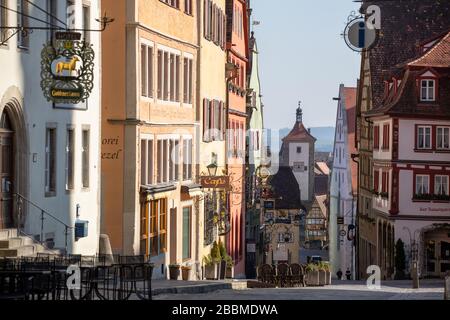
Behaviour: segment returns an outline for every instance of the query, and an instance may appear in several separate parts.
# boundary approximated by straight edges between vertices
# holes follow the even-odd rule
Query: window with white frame
[[[434,191],[435,195],[449,195],[449,176],[447,175],[436,175],[435,178],[435,189]]]
[[[146,97],[153,98],[153,46],[146,44],[141,44],[141,96]]]
[[[62,20],[61,22],[58,18],[58,0],[47,0],[47,12],[50,14],[47,16],[47,20],[50,26],[54,28],[59,25],[61,25]],[[48,30],[47,34],[47,38],[48,42],[53,40],[53,35],[55,32],[55,30]]]
[[[193,142],[192,138],[186,138],[184,139],[183,140],[183,181],[193,180],[192,179],[192,175],[193,155]]]
[[[428,195],[430,192],[429,185],[430,179],[429,175],[416,175],[416,195]]]
[[[157,164],[158,168],[157,173],[157,183],[164,183],[178,181],[179,179],[179,140],[174,138],[160,138],[157,142]]]
[[[145,137],[141,140],[141,185],[153,185],[153,174],[154,170],[153,161],[153,139]]]
[[[303,162],[294,162],[293,169],[294,172],[304,172],[305,170],[305,163]]]
[[[431,137],[432,131],[432,127],[430,126],[419,126],[417,129],[417,148],[420,149],[431,149],[432,147],[431,139],[433,138]]]
[[[438,149],[445,149],[449,150],[450,148],[450,127],[437,127],[437,139],[436,144]]]
[[[54,196],[56,192],[56,127],[49,127],[46,129],[45,146],[45,188],[46,196]]]
[[[82,10],[82,29],[87,30],[88,30],[91,28],[90,23],[90,19],[91,13],[90,6],[87,4],[83,3]],[[85,41],[88,42],[90,41],[90,32],[88,31],[83,31],[82,33]]]
[[[29,7],[29,2],[25,0],[17,0],[17,26],[25,28],[29,27],[29,20],[28,16],[30,12]],[[19,32],[18,35],[18,47],[21,48],[25,49],[29,47],[29,37],[30,36],[25,33]]]
[[[423,101],[435,101],[435,90],[436,80],[424,79],[420,81],[421,85],[421,89],[420,100]]]
[[[8,10],[6,9],[7,5],[7,0],[0,0],[0,5],[1,3],[0,10],[0,27],[6,27],[8,24]],[[0,42],[4,41],[7,37],[7,29],[0,29]]]
[[[193,13],[192,0],[185,0],[184,3],[184,12],[189,15],[192,15]]]
[[[75,132],[74,128],[68,128],[66,132],[66,150],[65,148],[66,154],[65,172],[66,174],[66,190],[73,190],[74,188],[74,178],[75,152],[74,154],[75,146]]]
[[[193,92],[192,88],[193,80],[193,59],[189,57],[185,57],[184,60],[184,71],[183,92],[183,102],[186,104],[192,104],[192,98]]]
[[[159,49],[158,52],[158,99],[163,101],[180,102],[180,54]]]
[[[175,8],[179,9],[180,7],[180,1],[178,0],[160,0],[160,1],[169,5]]]
[[[82,164],[82,187],[85,188],[89,188],[90,182],[90,129],[86,128],[85,127],[82,131]]]

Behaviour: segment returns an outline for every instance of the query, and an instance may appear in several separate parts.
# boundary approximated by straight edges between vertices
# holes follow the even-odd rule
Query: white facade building
[[[315,144],[316,140],[305,127],[303,123],[303,113],[300,107],[297,109],[296,122],[293,129],[291,131],[283,140],[280,155],[280,166],[286,166],[291,167],[295,177],[299,185],[301,202],[307,204],[312,203],[314,194],[314,162]]]
[[[2,120],[0,132],[2,143],[0,151],[3,164],[0,217],[0,229],[19,227],[23,231],[39,240],[47,241],[48,247],[66,249],[66,226],[68,226],[67,247],[68,253],[92,255],[97,253],[100,221],[100,191],[99,187],[100,157],[100,75],[100,32],[85,32],[83,36],[92,44],[95,52],[93,90],[86,104],[75,105],[54,105],[45,98],[41,89],[41,52],[44,46],[51,38],[53,32],[46,30],[35,30],[27,35],[14,35],[0,47],[0,109]],[[2,9],[0,22],[2,26],[48,27],[50,23],[65,29],[64,23],[69,20],[78,29],[99,29],[99,23],[95,21],[100,15],[98,0],[81,1],[34,0],[30,3],[22,0],[8,0],[5,5],[12,10]],[[88,236],[76,240],[74,227],[76,219],[88,221]],[[2,32],[2,40],[6,39],[11,30]],[[45,211],[42,231],[41,228],[41,210]],[[13,10],[27,14],[28,18],[14,12]],[[67,5],[75,5],[74,10],[68,10]],[[33,18],[48,22],[48,25]],[[22,204],[18,205],[19,197]]]
[[[354,141],[355,125],[356,88],[347,88],[342,85],[340,87],[338,110],[337,114],[333,165],[330,179],[329,212],[329,253],[333,276],[340,270],[344,274],[349,270],[354,278],[355,272],[355,250],[353,238],[356,221],[356,181],[355,177],[357,173],[350,154],[355,153]]]

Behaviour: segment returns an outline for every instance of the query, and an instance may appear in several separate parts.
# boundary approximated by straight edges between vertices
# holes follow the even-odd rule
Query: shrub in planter
[[[203,274],[204,279],[211,280],[217,280],[218,278],[217,270],[218,272],[217,264],[213,262],[213,260],[211,256],[211,253],[203,258],[203,262],[204,268],[203,267],[204,272],[204,276]]]
[[[328,262],[323,262],[321,263],[321,267],[325,272],[325,285],[331,285],[331,270],[330,266]]]
[[[233,270],[234,264],[233,259],[229,256],[227,255],[224,260],[226,264],[226,278],[228,279],[232,279],[234,277]]]
[[[181,269],[182,273],[182,277],[183,281],[188,281],[190,276],[190,272],[192,268],[189,266],[182,266]]]
[[[170,280],[178,280],[178,279],[180,272],[180,265],[176,264],[170,264],[169,267],[169,272]]]
[[[318,266],[314,264],[308,264],[306,268],[306,276],[307,274],[306,281],[308,286],[318,286],[320,285],[319,274]]]

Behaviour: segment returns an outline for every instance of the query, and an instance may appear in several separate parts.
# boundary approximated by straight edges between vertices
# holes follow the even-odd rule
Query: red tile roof
[[[440,67],[445,68],[450,67],[450,31],[442,40],[438,42],[421,57],[409,63],[408,62],[408,66],[415,67]]]
[[[312,136],[309,132],[305,127],[302,122],[296,122],[293,129],[291,131],[283,140],[283,142],[286,141],[310,141],[315,142],[316,138]]]

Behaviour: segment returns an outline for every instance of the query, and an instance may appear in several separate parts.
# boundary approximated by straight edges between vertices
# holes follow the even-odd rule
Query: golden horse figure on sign
[[[76,66],[76,62],[81,60],[76,56],[75,56],[68,62],[58,62],[56,66],[56,73],[60,75],[62,75],[63,71],[66,70],[70,72],[70,76],[74,70],[75,72]]]

